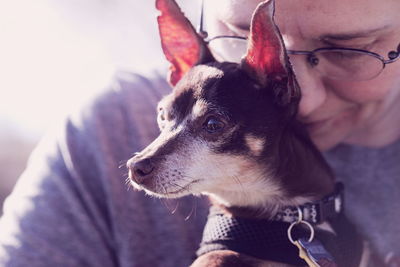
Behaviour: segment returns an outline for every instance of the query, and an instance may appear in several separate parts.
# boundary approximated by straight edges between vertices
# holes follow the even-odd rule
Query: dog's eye
[[[206,131],[210,133],[214,133],[222,130],[225,126],[224,122],[223,122],[217,118],[213,116],[209,117],[208,117],[203,126]]]

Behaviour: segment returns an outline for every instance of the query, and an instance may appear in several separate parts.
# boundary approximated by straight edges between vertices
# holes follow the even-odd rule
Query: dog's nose
[[[142,160],[135,162],[128,162],[128,167],[130,170],[130,178],[134,180],[136,183],[140,184],[144,183],[146,176],[147,176],[153,172],[154,168],[154,167],[150,159],[142,159]]]

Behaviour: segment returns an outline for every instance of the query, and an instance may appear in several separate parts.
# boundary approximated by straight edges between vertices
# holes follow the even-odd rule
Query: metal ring
[[[299,222],[303,221],[303,213],[300,207],[299,206],[295,207],[297,208],[298,214],[298,218],[297,222]]]
[[[312,225],[306,221],[302,221],[304,220],[300,221],[297,221],[292,223],[289,227],[287,231],[288,236],[289,240],[292,244],[295,244],[295,242],[292,237],[292,230],[294,226],[301,223],[307,225],[310,230],[310,236],[308,240],[308,242],[312,242],[312,241],[314,238],[315,233],[314,229]]]

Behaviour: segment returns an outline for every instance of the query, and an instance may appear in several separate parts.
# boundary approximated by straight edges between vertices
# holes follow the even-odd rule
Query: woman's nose
[[[295,73],[300,86],[302,95],[299,107],[299,113],[300,117],[307,117],[314,112],[326,102],[327,92],[323,82],[322,78],[316,70],[314,70],[312,66],[308,64],[305,57],[301,55],[291,55],[290,60],[294,68]]]

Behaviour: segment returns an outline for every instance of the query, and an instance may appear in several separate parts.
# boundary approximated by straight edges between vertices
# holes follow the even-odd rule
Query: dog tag
[[[325,249],[321,242],[316,239],[310,242],[303,238],[301,238],[293,243],[299,248],[299,257],[306,261],[309,267],[337,267],[336,263],[335,263],[333,258],[329,252]]]

